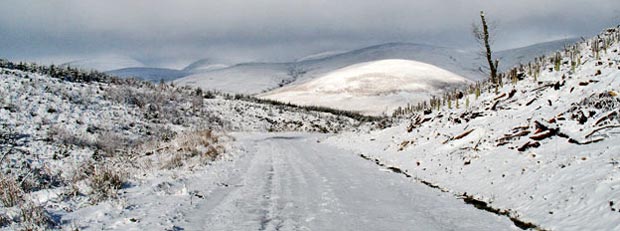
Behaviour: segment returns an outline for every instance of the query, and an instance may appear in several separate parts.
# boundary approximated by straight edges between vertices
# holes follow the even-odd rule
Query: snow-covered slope
[[[346,51],[324,51],[326,52],[322,52],[305,56],[296,60],[296,62],[300,62],[314,60],[325,58],[336,55],[348,52]]]
[[[296,64],[297,66],[314,74],[308,75],[309,78],[320,76],[325,73],[351,65],[366,62],[389,59],[398,59],[411,60],[431,64],[441,68],[471,79],[479,79],[483,77],[481,73],[477,71],[478,63],[476,54],[467,51],[451,48],[420,44],[410,43],[389,43],[352,51],[323,58],[310,60]]]
[[[478,66],[478,61],[475,53],[448,48],[408,43],[390,43],[347,52],[330,55],[321,55],[296,62],[284,63],[252,63],[235,65],[228,68],[196,74],[178,80],[179,84],[198,86],[209,89],[217,89],[228,92],[249,94],[258,93],[278,88],[284,85],[302,83],[324,75],[335,70],[360,63],[388,59],[399,59],[412,60],[431,64],[474,80],[485,78],[483,74],[477,70]]]
[[[468,83],[467,79],[450,72],[429,64],[406,60],[381,60],[358,64],[336,70],[325,75],[304,83],[285,87],[260,95],[259,97],[301,105],[310,105],[327,107],[358,112],[372,115],[389,114],[397,107],[425,100],[431,95],[440,93],[443,89]]]
[[[234,93],[254,94],[262,92],[268,89],[279,87],[281,83],[290,77],[286,71],[288,64],[247,63],[233,66],[233,67],[190,75],[175,81],[176,84],[200,87],[204,89],[216,90],[225,92]]]
[[[102,72],[134,67],[144,67],[145,65],[139,61],[135,59],[126,56],[116,55],[102,55],[104,56],[99,56],[85,59],[77,60],[65,63],[60,66],[69,66],[86,70],[96,70]]]
[[[206,164],[225,154],[230,141],[224,133],[235,131],[284,131],[331,132],[352,128],[360,122],[352,118],[287,106],[260,103],[246,99],[238,99],[190,88],[134,80],[110,79],[101,74],[32,65],[18,65],[0,59],[0,230],[94,229],[104,214],[131,210],[144,206],[157,217],[166,213],[146,204],[121,206],[126,190],[146,191],[157,194],[150,182],[166,179],[168,184],[181,185],[186,183],[177,176],[213,170]],[[195,196],[186,190],[180,194],[188,200]],[[93,219],[81,219],[84,213],[94,215]],[[54,77],[43,73],[52,73]]]
[[[412,115],[402,118],[398,126],[384,130],[371,132],[343,134],[329,139],[329,143],[363,154],[374,162],[380,163],[404,173],[418,181],[466,199],[477,206],[523,221],[526,227],[537,227],[544,230],[619,230],[620,224],[620,75],[620,27],[605,32],[599,37],[579,45],[575,57],[580,57],[580,64],[573,68],[571,64],[571,55],[564,53],[557,67],[547,58],[545,62],[535,73],[540,72],[539,76],[528,75],[528,69],[523,74],[523,80],[512,83],[508,80],[495,94],[495,87],[483,88],[479,98],[472,94],[459,99],[461,108],[444,106],[440,109]],[[593,52],[593,43],[599,47],[598,55]],[[603,50],[604,44],[612,44]]]
[[[495,53],[499,60],[499,69],[504,71],[516,65],[521,64],[526,64],[534,60],[534,58],[552,53],[563,49],[564,47],[572,45],[578,42],[581,39],[575,38],[567,38],[569,39],[564,39],[547,42],[540,43],[524,47],[517,48],[499,51]]]
[[[159,68],[139,67],[133,67],[129,68],[126,68],[115,70],[105,72],[114,76],[123,77],[133,77],[144,80],[154,82],[158,82],[162,80],[166,81],[171,81],[188,75],[188,72],[172,69]]]
[[[229,67],[229,65],[224,63],[225,62],[218,62],[212,59],[200,59],[190,64],[183,69],[183,71],[190,73],[196,73],[210,71],[221,69],[228,67]]]
[[[188,67],[197,68],[201,66],[207,66],[204,70],[194,75],[180,79],[178,83],[188,85],[204,87],[208,89],[217,89],[228,92],[237,93],[259,93],[278,88],[285,85],[302,83],[324,75],[335,70],[360,63],[388,59],[398,59],[411,60],[431,64],[474,81],[485,79],[486,75],[479,68],[485,65],[477,51],[459,49],[412,43],[388,43],[346,52],[330,52],[313,55],[298,60],[294,62],[280,63],[250,63],[235,65],[223,69],[219,69],[222,65],[206,60],[196,62]],[[566,44],[571,44],[576,39],[566,39],[498,52],[496,54],[496,58],[501,59],[500,68],[505,69],[526,61],[534,57],[554,51],[562,47]],[[213,71],[212,67],[218,67]]]

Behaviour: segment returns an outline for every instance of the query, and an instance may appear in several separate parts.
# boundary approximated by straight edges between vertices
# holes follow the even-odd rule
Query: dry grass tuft
[[[183,166],[184,164],[185,155],[184,155],[181,153],[178,153],[174,154],[167,160],[163,162],[161,168],[163,169],[167,169],[169,170],[179,168]]]
[[[79,147],[87,147],[93,145],[89,141],[84,138],[83,134],[78,134],[71,131],[65,128],[60,125],[54,125],[49,128],[47,136],[50,141],[65,145],[73,145]]]
[[[0,228],[7,226],[11,223],[11,219],[5,214],[1,214],[0,212]]]
[[[47,230],[54,225],[53,221],[49,215],[42,206],[38,206],[31,202],[26,202],[20,205],[20,220],[22,227],[23,225],[23,230]]]
[[[128,177],[126,172],[117,167],[103,164],[104,165],[94,165],[92,173],[88,177],[88,184],[91,188],[91,202],[96,203],[111,198],[117,198],[117,191],[122,188]]]
[[[173,152],[169,159],[168,159],[162,163],[161,168],[166,169],[172,169],[181,167],[187,164],[187,165],[200,164],[205,162],[214,160],[224,152],[224,148],[219,144],[220,138],[211,130],[201,130],[183,134],[177,136],[173,143],[174,144],[171,148]]]
[[[114,155],[120,147],[126,147],[130,146],[129,144],[129,140],[125,138],[118,133],[109,132],[105,132],[100,134],[95,142],[95,147],[103,152],[104,155],[108,157],[114,156]]]
[[[0,172],[0,200],[5,207],[12,207],[18,205],[23,199],[24,192],[16,181],[13,177]]]

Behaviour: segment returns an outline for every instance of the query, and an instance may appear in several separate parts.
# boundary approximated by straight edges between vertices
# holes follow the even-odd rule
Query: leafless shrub
[[[27,174],[22,177],[21,182],[21,189],[25,192],[32,192],[44,189],[55,187],[59,187],[64,185],[64,181],[61,176],[61,171],[54,172],[49,168],[45,165],[42,167],[31,167]]]
[[[28,201],[24,203],[20,204],[20,220],[23,230],[46,230],[54,225],[53,221],[49,215],[42,206],[35,205],[33,202]]]
[[[139,90],[135,88],[128,86],[118,86],[114,87],[108,88],[104,95],[106,99],[117,102],[123,104],[135,105],[142,108],[150,104],[163,105],[165,98],[163,94],[159,91],[147,90]]]
[[[198,96],[195,95],[191,97],[191,101],[192,109],[195,111],[201,111],[203,108],[204,104],[204,100],[202,96]]]
[[[11,223],[11,221],[10,217],[9,217],[5,214],[0,213],[0,228],[7,226]]]
[[[100,134],[95,142],[95,147],[100,150],[103,151],[106,156],[112,156],[118,149],[129,148],[130,140],[124,137],[118,133],[110,132],[105,132]]]
[[[23,200],[23,196],[24,192],[19,186],[19,185],[13,177],[0,172],[0,200],[5,207],[12,207],[19,204]]]
[[[219,144],[219,138],[212,130],[206,129],[178,135],[174,141],[173,154],[168,160],[164,161],[161,167],[165,169],[172,169],[180,167],[187,163],[191,163],[194,161],[202,162],[215,160],[224,151],[223,147]]]
[[[179,168],[183,166],[184,164],[183,162],[185,158],[185,155],[181,153],[174,153],[168,160],[164,161],[161,167],[163,169],[169,169],[167,170]]]
[[[66,145],[74,145],[79,147],[83,147],[90,146],[92,142],[90,142],[81,135],[75,133],[70,131],[59,125],[54,125],[49,128],[48,133],[48,138],[50,141]]]
[[[105,200],[109,198],[116,198],[118,190],[122,188],[127,179],[127,175],[124,171],[119,168],[105,164],[100,165],[94,165],[92,175],[89,176],[89,185],[91,188],[91,198],[92,202],[97,203],[101,201]]]
[[[156,132],[153,133],[157,135],[158,135],[158,141],[168,142],[172,140],[177,136],[177,132],[174,131],[167,127],[163,126],[159,126],[154,129]]]
[[[222,147],[218,145],[219,139],[211,130],[200,130],[184,135],[180,140],[180,148],[190,154],[191,157],[198,156],[212,160],[216,158],[221,152]]]

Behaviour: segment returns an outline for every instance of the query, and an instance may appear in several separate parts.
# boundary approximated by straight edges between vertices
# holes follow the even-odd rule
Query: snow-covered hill
[[[105,73],[112,75],[125,78],[130,77],[134,77],[142,80],[154,82],[158,82],[162,80],[168,82],[188,75],[188,72],[172,69],[159,68],[139,67],[132,67],[130,68],[125,68],[116,70],[108,71]]]
[[[220,62],[210,59],[206,58],[208,59],[201,59],[194,62],[186,66],[182,71],[189,73],[197,73],[222,69],[230,66],[224,62],[220,61]]]
[[[232,67],[206,72],[194,74],[174,81],[176,84],[190,86],[200,87],[207,90],[216,90],[231,93],[235,93],[254,94],[262,92],[266,90],[279,87],[282,82],[291,78],[286,71],[289,64],[283,64],[249,63],[236,65]]]
[[[406,60],[382,60],[362,63],[339,69],[301,84],[288,86],[260,95],[259,97],[301,105],[314,105],[358,112],[371,115],[391,114],[391,111],[400,106],[405,106],[409,103],[423,101],[435,94],[439,94],[446,88],[458,86],[468,83],[467,79],[450,72],[429,64]]]
[[[324,51],[326,52],[322,52],[309,55],[303,57],[296,60],[294,61],[299,62],[314,60],[325,58],[336,55],[348,52],[346,51]]]
[[[104,55],[90,58],[77,60],[65,63],[60,66],[68,66],[85,70],[95,70],[103,72],[127,68],[144,67],[145,65],[141,62],[135,59],[126,56],[118,55]]]
[[[473,80],[479,80],[485,77],[478,69],[478,62],[476,53],[449,48],[409,43],[390,43],[347,52],[328,55],[324,54],[315,57],[303,59],[297,62],[281,63],[251,63],[235,65],[228,68],[196,74],[178,80],[177,83],[192,86],[198,86],[208,89],[218,89],[226,92],[251,94],[259,93],[278,88],[285,85],[302,83],[324,75],[330,72],[349,66],[366,62],[389,59],[401,59],[418,61],[434,65]]]
[[[577,43],[581,39],[575,38],[568,38],[564,39],[540,43],[524,47],[517,48],[499,51],[494,54],[500,61],[499,64],[499,70],[505,71],[514,66],[520,64],[526,64],[534,60],[534,58],[538,57],[542,55],[547,55]]]
[[[407,43],[388,43],[346,52],[327,52],[302,58],[294,62],[278,63],[247,63],[235,65],[225,68],[219,68],[223,65],[213,64],[207,60],[199,61],[189,66],[206,66],[205,70],[178,80],[179,84],[202,87],[206,89],[217,89],[226,92],[252,94],[273,90],[285,85],[296,85],[323,76],[328,73],[345,67],[361,63],[389,59],[400,59],[416,61],[431,64],[464,77],[473,81],[483,80],[487,77],[479,68],[485,65],[477,51],[465,50],[421,44]],[[519,48],[496,52],[496,58],[501,59],[500,68],[506,69],[533,58],[556,50],[576,40],[572,39],[565,39]]]
[[[483,87],[480,96],[469,94],[451,99],[451,105],[443,101],[440,110],[433,109],[403,117],[398,125],[388,129],[366,133],[351,133],[329,138],[329,143],[355,152],[396,172],[402,173],[420,182],[456,196],[482,209],[513,218],[524,228],[548,230],[618,230],[620,225],[620,90],[620,27],[607,30],[599,36],[578,45],[577,49],[560,52],[561,59],[553,60],[548,57],[531,69],[517,70],[516,79],[506,79],[502,87]]]

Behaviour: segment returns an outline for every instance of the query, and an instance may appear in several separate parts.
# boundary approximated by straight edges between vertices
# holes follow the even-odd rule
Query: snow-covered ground
[[[620,150],[620,97],[620,44],[617,37],[611,39],[612,45],[604,51],[600,50],[600,59],[596,58],[591,48],[593,40],[580,45],[581,64],[572,72],[569,58],[565,56],[559,71],[554,71],[554,64],[547,62],[536,82],[531,75],[515,84],[508,82],[495,94],[493,89],[484,92],[478,99],[473,95],[466,95],[460,101],[461,108],[444,109],[427,114],[419,114],[403,120],[399,125],[383,130],[365,133],[346,133],[327,139],[328,143],[363,154],[388,166],[396,166],[421,181],[428,182],[456,195],[467,195],[485,202],[490,206],[506,212],[512,216],[550,230],[620,230],[620,167],[618,163]],[[465,108],[467,98],[472,103]]]
[[[190,173],[156,173],[158,177],[145,179],[139,187],[134,187],[123,191],[127,196],[121,201],[105,203],[77,211],[65,217],[78,227],[89,230],[109,229],[120,230],[407,230],[411,229],[420,230],[518,230],[507,218],[481,211],[439,191],[413,183],[407,178],[377,168],[374,164],[357,157],[352,153],[316,142],[324,137],[302,133],[235,133],[235,156],[228,156],[201,169],[196,169]]]
[[[36,73],[0,68],[0,186],[0,229],[12,230],[42,227],[70,229],[75,226],[73,220],[66,220],[76,211],[88,210],[92,206],[111,200],[120,202],[126,197],[118,193],[117,189],[130,190],[143,187],[142,183],[170,172],[177,174],[188,174],[195,168],[200,168],[227,153],[232,140],[225,133],[232,131],[284,131],[333,132],[356,127],[360,122],[351,118],[282,105],[275,105],[255,103],[185,87],[177,87],[130,80],[114,80],[107,82],[73,82]],[[95,211],[104,215],[108,208]]]
[[[210,92],[193,87],[183,87],[132,80],[88,78],[88,74],[53,68],[54,77],[15,69],[46,70],[32,65],[13,66],[0,68],[0,230],[28,229],[214,230],[509,230],[527,226],[555,230],[615,230],[620,228],[620,167],[618,154],[620,150],[620,36],[615,36],[599,58],[592,51],[593,40],[579,46],[579,64],[573,69],[566,51],[557,68],[547,58],[536,80],[524,70],[523,80],[512,83],[508,79],[499,89],[485,88],[479,97],[466,94],[448,108],[394,118],[393,126],[382,130],[391,120],[363,122],[350,117],[254,99]],[[258,92],[263,87],[296,84],[282,89],[324,91],[312,101],[333,93],[354,92],[353,96],[390,95],[394,87],[414,92],[431,85],[437,89],[446,84],[466,82],[461,73],[471,71],[462,56],[450,56],[455,50],[409,44],[389,44],[325,57],[312,58],[296,64],[246,64],[244,68],[262,70],[269,79],[251,78],[243,81],[244,72],[233,73],[238,76],[208,87],[228,87],[248,93]],[[403,54],[415,50],[424,52],[406,55],[423,57],[442,63],[390,60],[366,63],[398,50]],[[392,82],[377,83],[377,71]],[[501,215],[501,217],[462,202],[463,197],[467,202]],[[216,71],[237,72],[239,66]],[[72,73],[72,78],[57,73]],[[308,134],[317,132],[341,134]]]
[[[358,112],[371,115],[389,114],[398,107],[403,107],[410,103],[415,103],[427,100],[432,95],[441,94],[446,88],[460,86],[470,83],[468,79],[429,64],[407,60],[382,60],[358,64],[336,70],[325,75],[299,85],[286,86],[257,96],[264,98],[301,105],[316,105]]]

